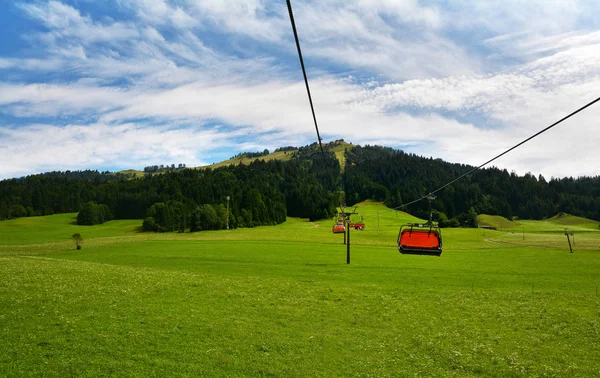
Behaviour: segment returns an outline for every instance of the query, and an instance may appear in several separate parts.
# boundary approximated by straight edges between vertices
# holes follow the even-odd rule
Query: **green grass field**
[[[213,232],[152,234],[140,232],[140,220],[113,221],[97,226],[76,226],[72,214],[17,219],[0,223],[0,376],[374,376],[583,376],[600,376],[600,233],[596,222],[561,217],[540,221],[519,220],[519,226],[500,231],[476,229],[443,229],[444,251],[441,257],[399,255],[395,243],[400,224],[416,219],[403,212],[388,211],[377,203],[364,203],[357,209],[365,215],[366,231],[352,231],[352,265],[345,265],[346,253],[342,235],[331,234],[333,219],[314,223],[294,218],[279,226]],[[564,227],[575,230],[574,254],[569,253]],[[70,236],[77,231],[84,237],[84,248],[78,252]]]

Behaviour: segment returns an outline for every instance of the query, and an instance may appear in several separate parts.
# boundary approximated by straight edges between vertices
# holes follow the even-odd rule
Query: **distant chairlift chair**
[[[434,256],[440,256],[442,252],[442,240],[441,231],[438,225],[406,224],[401,226],[398,237],[398,248],[400,253],[405,254],[425,255]]]
[[[332,230],[334,234],[339,233],[345,233],[346,229],[346,228],[343,224],[337,223],[339,224],[334,225],[332,229]]]

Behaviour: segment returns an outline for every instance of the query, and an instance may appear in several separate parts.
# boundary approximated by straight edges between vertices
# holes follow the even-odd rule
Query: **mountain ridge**
[[[213,169],[226,166],[242,164],[246,165],[259,160],[264,161],[270,161],[275,160],[286,161],[292,159],[296,153],[303,146],[297,147],[291,147],[295,150],[281,150],[292,146],[280,147],[273,151],[265,155],[250,157],[247,155],[261,153],[259,152],[252,152],[246,151],[238,154],[228,159],[208,165],[192,167],[186,167],[192,169]],[[333,152],[338,160],[343,172],[345,164],[344,152],[357,146],[342,139],[323,144],[324,150]],[[137,177],[143,176],[146,172],[135,169],[127,169],[113,173],[119,173],[133,175]],[[172,170],[169,168],[165,168],[155,173]],[[309,146],[316,145],[315,142]]]

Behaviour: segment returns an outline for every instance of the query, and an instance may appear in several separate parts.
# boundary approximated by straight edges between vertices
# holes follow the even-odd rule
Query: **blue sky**
[[[210,164],[241,152],[312,143],[316,138],[284,0],[247,0],[86,0],[58,1],[36,0],[4,2],[0,21],[0,179],[51,170],[99,169],[118,170],[157,164],[185,163],[188,167]],[[597,1],[493,1],[341,0],[313,1],[294,0],[294,11],[322,135],[326,141],[342,138],[356,144],[379,144],[457,162],[477,165],[600,95],[600,23],[595,17],[600,9]],[[523,174],[527,172],[553,177],[599,175],[600,107],[590,109],[497,161],[497,166]]]

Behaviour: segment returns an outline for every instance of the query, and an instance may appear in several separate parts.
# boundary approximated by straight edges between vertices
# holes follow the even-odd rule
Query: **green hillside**
[[[249,164],[257,160],[269,161],[276,160],[286,161],[291,159],[295,153],[295,151],[277,151],[264,156],[256,157],[249,158],[244,155],[213,164],[205,166],[196,167],[196,169],[201,169],[210,168],[212,169],[224,166],[243,164]]]
[[[497,229],[507,229],[515,227],[519,225],[519,223],[509,220],[501,216],[484,214],[480,214],[477,218],[479,226],[488,226],[493,227]]]
[[[346,150],[350,150],[355,147],[352,143],[348,143],[344,141],[343,141],[329,149],[334,152],[340,164],[340,166],[343,173],[345,169],[345,152]]]
[[[134,235],[141,231],[141,220],[116,220],[107,222],[101,225],[93,226],[77,226],[76,221],[77,213],[68,213],[48,216],[27,217],[8,220],[4,221],[0,221],[0,245],[19,245],[38,244],[70,241],[70,236],[75,233],[81,233],[85,239],[110,237],[130,235]]]
[[[139,170],[131,169],[127,169],[129,170],[124,170],[117,173],[119,173],[127,175],[132,175],[132,176],[137,178],[142,177],[144,176],[144,172]]]
[[[286,161],[291,159],[297,151],[281,151],[273,152],[267,155],[258,157],[248,157],[243,154],[240,156],[205,166],[193,167],[199,169],[211,168],[212,169],[225,166],[243,164],[249,164],[257,160],[269,161],[276,160]],[[344,141],[335,142],[334,147],[326,147],[328,150],[334,152],[343,172],[345,165],[345,160],[344,153],[346,149],[351,149],[355,146],[351,143],[348,143]],[[129,169],[118,172],[125,174],[132,174],[138,177],[143,177],[144,173],[141,170]]]
[[[208,168],[215,168],[232,165],[243,164],[249,164],[257,160],[269,161],[276,160],[286,161],[291,159],[295,155],[296,151],[277,151],[264,156],[250,158],[243,155],[210,165],[198,167],[199,169]],[[333,142],[333,146],[329,146],[328,144],[324,144],[326,151],[333,151],[340,164],[342,170],[344,169],[345,161],[344,153],[346,149],[350,149],[354,147],[353,144],[342,141]]]
[[[555,216],[547,220],[557,224],[568,226],[576,226],[586,228],[597,229],[599,225],[599,222],[585,218],[563,213],[560,213]]]

